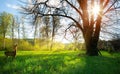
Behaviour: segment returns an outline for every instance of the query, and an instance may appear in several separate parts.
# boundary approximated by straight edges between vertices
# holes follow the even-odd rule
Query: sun
[[[98,15],[99,15],[100,10],[100,6],[96,4],[95,4],[92,10],[93,15],[97,16]]]

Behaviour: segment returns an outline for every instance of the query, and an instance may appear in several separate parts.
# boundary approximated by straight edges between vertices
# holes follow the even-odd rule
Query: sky
[[[19,3],[19,0],[0,0],[0,12],[4,12],[3,11],[10,13],[14,15],[20,15],[19,11],[16,10],[19,10],[19,5],[18,7]]]

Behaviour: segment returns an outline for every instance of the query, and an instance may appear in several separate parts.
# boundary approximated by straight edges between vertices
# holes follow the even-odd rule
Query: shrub
[[[21,50],[25,50],[23,51],[27,50],[26,51],[30,50],[34,50],[33,46],[31,46],[33,45],[28,42],[29,41],[21,40],[18,45],[18,49]]]

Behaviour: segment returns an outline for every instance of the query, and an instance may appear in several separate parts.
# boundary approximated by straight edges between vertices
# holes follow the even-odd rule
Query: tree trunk
[[[93,36],[93,30],[91,28],[87,30],[84,36],[85,44],[86,50],[86,54],[90,56],[98,56],[98,52],[97,45],[99,38],[100,37]],[[99,34],[99,33],[98,32],[98,34]]]
[[[88,39],[90,38],[86,39],[88,40],[85,40],[86,52],[87,55],[92,56],[98,56],[97,41],[95,38]]]
[[[5,32],[3,35],[3,49],[7,48],[6,47],[5,38]]]

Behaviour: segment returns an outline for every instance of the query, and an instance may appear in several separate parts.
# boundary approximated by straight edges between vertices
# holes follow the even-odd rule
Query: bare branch
[[[112,10],[113,10],[113,8],[112,8],[115,4],[116,2],[117,4],[118,0],[115,0],[109,7],[103,14],[104,15],[108,12]],[[114,8],[114,10],[115,9],[117,8]]]
[[[67,0],[65,0],[68,4],[78,12],[80,16],[82,16],[82,12],[79,10],[77,9],[79,8],[77,8]]]

